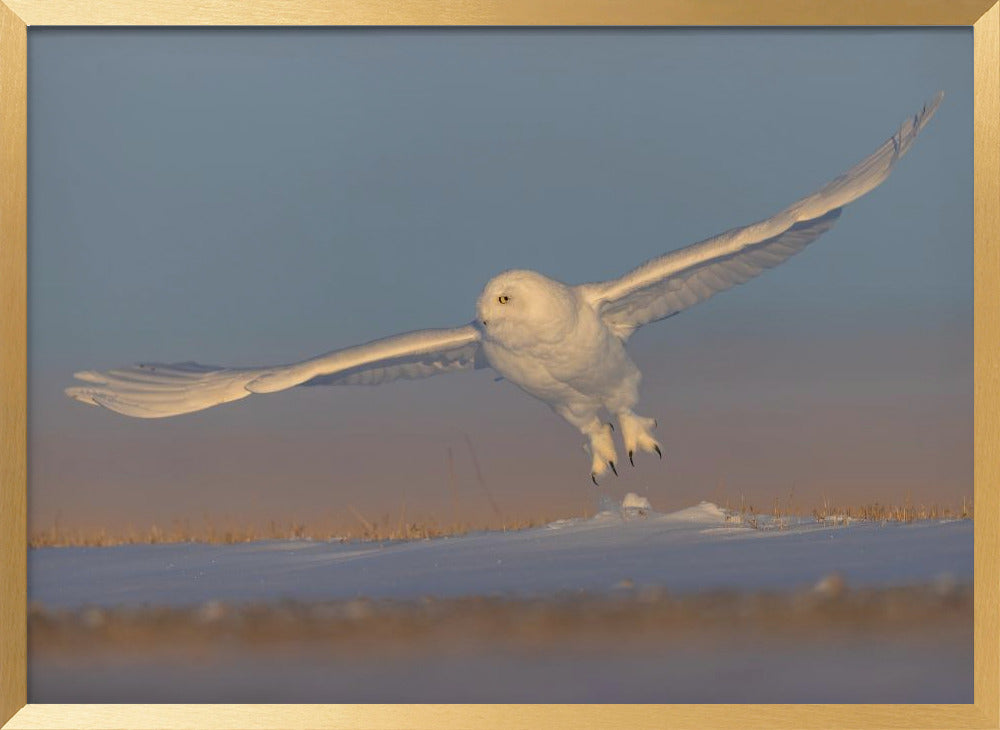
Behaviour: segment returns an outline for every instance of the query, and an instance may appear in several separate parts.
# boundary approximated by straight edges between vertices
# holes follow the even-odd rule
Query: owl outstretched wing
[[[271,367],[236,368],[202,365],[191,362],[168,364],[144,364],[102,372],[88,371],[76,373],[75,377],[84,383],[64,390],[68,396],[84,403],[100,406],[125,415],[143,418],[159,418],[197,411],[244,398],[255,393],[269,393],[301,385],[374,385],[398,379],[413,379],[485,366],[480,350],[478,330],[470,324],[457,328],[414,331],[330,352],[296,363]]]
[[[742,283],[783,262],[800,251],[834,225],[843,206],[871,191],[887,178],[897,162],[911,147],[917,136],[934,114],[944,96],[942,91],[918,113],[902,123],[900,129],[873,153],[842,175],[768,219],[729,231],[651,260],[617,279],[582,285],[585,296],[597,308],[607,325],[624,340],[639,326],[671,316],[720,292]]]

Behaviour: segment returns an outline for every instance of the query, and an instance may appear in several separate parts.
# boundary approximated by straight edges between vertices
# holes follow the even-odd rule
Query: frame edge
[[[197,3],[120,0],[82,3],[75,0],[4,0],[28,26],[103,25],[265,25],[486,26],[631,26],[654,25],[694,26],[713,25],[748,26],[825,25],[842,26],[947,25],[972,26],[991,6],[994,0],[841,0],[831,3],[796,0],[758,0],[746,4],[729,0],[642,0],[620,4],[606,0],[576,0],[572,4],[555,0],[480,0],[473,2],[450,2],[446,0],[395,0],[391,3],[331,2],[324,0],[205,0]]]
[[[1000,130],[1000,3],[996,3],[974,24],[974,228],[975,250],[974,287],[974,477],[977,512],[974,528],[974,538],[977,548],[975,568],[975,704],[994,729],[1000,721],[1000,620],[995,610],[1000,596],[1000,567],[998,563],[998,516],[1000,512],[1000,492],[997,487],[1000,470],[1000,429],[996,402],[1000,394],[1000,362],[987,344],[1000,342],[1000,242],[996,236],[1000,226]]]
[[[0,604],[0,723],[5,722],[27,702],[26,671],[26,256],[27,118],[27,26],[9,6],[0,3],[0,141],[0,244],[5,250],[0,258],[0,313],[0,386],[0,532],[4,537],[0,547],[0,583],[3,587],[3,600]]]
[[[577,707],[541,706],[523,714],[510,707],[506,713],[495,706],[470,706],[459,716],[429,707],[397,706],[399,714],[370,706],[262,706],[263,714],[230,712],[239,706],[175,706],[158,709],[140,706],[26,705],[26,488],[26,473],[26,398],[27,26],[34,25],[167,24],[235,24],[241,13],[238,0],[217,0],[182,22],[165,20],[167,13],[144,15],[133,2],[95,3],[92,11],[63,0],[0,0],[0,117],[0,246],[6,249],[0,257],[0,312],[0,384],[0,528],[5,536],[0,548],[0,584],[4,600],[0,604],[0,727],[39,727],[63,721],[66,727],[137,727],[158,721],[179,727],[202,725],[208,713],[230,720],[252,721],[294,720],[323,718],[351,727],[378,726],[392,718],[405,724],[476,719],[480,726],[504,726],[506,722],[583,719]],[[1000,492],[993,487],[1000,476],[1000,430],[995,403],[1000,391],[1000,364],[982,344],[1000,340],[1000,215],[996,202],[1000,197],[1000,2],[976,0],[956,0],[949,10],[919,17],[949,16],[945,23],[912,19],[913,3],[878,2],[875,12],[855,11],[865,20],[846,23],[827,20],[830,25],[974,25],[975,116],[975,341],[975,464],[978,510],[974,533],[987,558],[976,562],[976,713],[948,713],[951,722],[996,728],[1000,719],[1000,620],[991,611],[1000,598],[998,539]],[[354,13],[338,10],[343,25],[363,25],[379,14],[382,24],[415,24],[416,4],[410,2],[388,23],[386,8]],[[283,20],[279,4],[266,0],[248,4],[257,20],[243,24],[312,23],[303,17]],[[437,6],[426,14],[444,24],[491,25],[507,14],[492,2],[491,11],[462,22]],[[785,15],[802,15],[805,6],[788,7],[782,0],[767,0],[767,19],[782,9]],[[710,0],[709,12],[738,25],[733,6]],[[817,726],[841,719],[832,708],[818,706]],[[674,7],[692,8],[693,2],[656,3],[657,13],[666,17]],[[615,708],[589,708],[587,717],[611,721]],[[765,706],[759,720],[775,720],[785,713]],[[665,718],[655,707],[646,706],[652,726]],[[319,3],[306,1],[301,16],[317,11]],[[582,14],[593,13],[600,3],[587,1]],[[695,716],[686,708],[679,708],[682,722]],[[517,1],[512,12],[527,14],[526,5]],[[638,17],[617,25],[644,24]],[[824,24],[803,19],[795,25]],[[456,15],[475,16],[469,9]],[[757,22],[750,25],[793,24]],[[891,13],[896,22],[884,22]],[[597,20],[577,24],[602,24]]]

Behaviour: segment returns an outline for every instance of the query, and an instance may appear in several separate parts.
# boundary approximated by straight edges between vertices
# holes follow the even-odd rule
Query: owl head
[[[536,272],[527,270],[511,270],[502,273],[490,280],[485,286],[477,302],[477,323],[486,339],[497,341],[512,347],[529,346],[534,343],[557,342],[576,324],[578,303],[572,289],[561,283]]]

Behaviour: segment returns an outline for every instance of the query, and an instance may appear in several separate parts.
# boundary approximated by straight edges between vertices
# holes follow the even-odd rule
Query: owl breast
[[[489,363],[500,375],[529,393],[551,404],[581,397],[604,399],[606,395],[620,388],[623,380],[639,373],[625,351],[623,344],[608,328],[589,304],[582,301],[575,301],[573,314],[555,321],[550,317],[539,317],[517,323],[511,337],[491,337],[488,327],[482,343],[483,351]]]

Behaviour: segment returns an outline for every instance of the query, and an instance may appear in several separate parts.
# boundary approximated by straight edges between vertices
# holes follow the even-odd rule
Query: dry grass
[[[885,522],[898,522],[907,523],[924,520],[959,519],[973,519],[973,505],[971,500],[963,498],[961,509],[934,504],[927,505],[923,504],[913,505],[909,499],[902,505],[886,505],[876,502],[855,506],[836,506],[824,500],[824,504],[820,508],[812,509],[812,516],[819,522],[833,522],[837,524],[848,524],[853,521]]]
[[[232,544],[266,540],[301,539],[323,541],[405,541],[457,536],[480,530],[516,531],[544,525],[552,521],[550,517],[506,519],[497,525],[409,520],[404,503],[396,517],[387,513],[379,520],[371,520],[353,507],[348,507],[355,521],[353,526],[345,529],[299,522],[271,522],[265,526],[221,526],[207,519],[199,526],[186,521],[176,521],[166,528],[156,525],[140,530],[129,528],[120,531],[66,528],[56,523],[46,529],[32,532],[29,536],[29,547],[106,547],[131,544],[152,544],[193,542],[215,544]],[[786,500],[774,499],[771,510],[761,512],[741,494],[737,505],[725,500],[722,506],[728,514],[727,521],[757,529],[785,529],[794,522],[810,519],[830,524],[845,525],[859,521],[886,523],[949,519],[973,519],[973,501],[964,498],[960,507],[936,504],[912,504],[909,499],[902,505],[881,504],[837,505],[825,499],[821,505],[812,507],[797,505],[792,494]]]
[[[397,519],[386,513],[379,522],[370,520],[353,507],[348,507],[356,521],[354,526],[343,529],[297,522],[280,523],[272,521],[266,526],[220,526],[208,519],[201,526],[177,520],[168,527],[155,525],[140,530],[130,527],[117,531],[102,529],[67,528],[56,523],[43,530],[33,531],[29,536],[28,547],[108,547],[133,544],[197,543],[220,544],[233,544],[267,540],[289,540],[293,539],[346,542],[351,541],[393,541],[416,540],[463,535],[475,530],[491,529],[504,531],[525,529],[546,524],[552,519],[514,519],[503,523],[498,527],[481,526],[475,527],[467,523],[440,524],[434,521],[423,521],[406,520],[405,504]]]
[[[738,505],[727,500],[723,505],[728,522],[745,525],[754,529],[786,529],[794,522],[800,522],[811,517],[815,522],[840,525],[848,525],[854,522],[897,523],[911,523],[917,521],[959,519],[974,519],[973,500],[963,497],[961,507],[937,504],[913,504],[909,498],[901,505],[884,504],[877,502],[855,505],[836,505],[825,497],[821,505],[813,507],[804,507],[795,503],[793,494],[785,501],[775,497],[771,511],[765,514],[757,509],[741,493]]]
[[[760,529],[760,524],[758,517],[758,512],[752,505],[748,503],[744,495],[740,493],[740,500],[738,508],[734,506],[727,500],[723,506],[723,508],[727,514],[726,521],[730,523],[743,524],[755,529]]]

